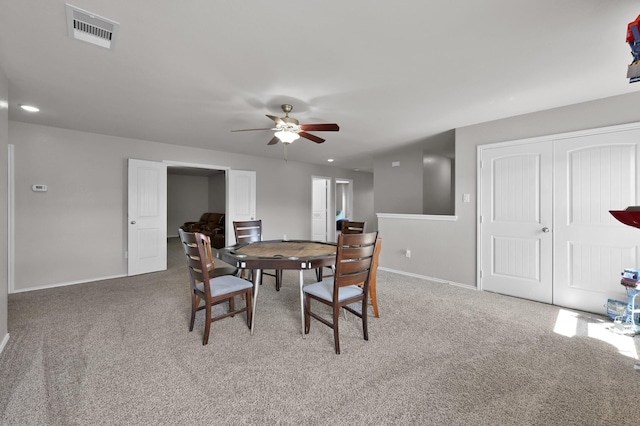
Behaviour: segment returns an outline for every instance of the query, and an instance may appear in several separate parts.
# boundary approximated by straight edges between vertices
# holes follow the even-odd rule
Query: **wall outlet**
[[[410,249],[406,249],[405,252],[405,257],[407,258],[411,258],[411,251]]]

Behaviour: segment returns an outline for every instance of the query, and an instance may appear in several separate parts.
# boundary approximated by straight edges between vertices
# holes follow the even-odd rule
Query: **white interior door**
[[[167,181],[166,164],[157,162],[129,159],[128,166],[128,276],[152,272],[166,270],[167,266],[166,239],[167,217]]]
[[[328,208],[329,192],[329,180],[325,178],[314,178],[312,180],[312,226],[311,239],[314,241],[328,241],[328,216],[327,212]]]
[[[235,236],[233,228],[233,221],[244,221],[256,219],[256,171],[234,170],[227,170],[227,181],[228,185],[227,192],[227,210],[226,237],[227,245],[231,245],[235,244]]]
[[[552,304],[552,160],[552,142],[537,143],[482,149],[481,154],[481,211],[480,224],[481,258],[480,289]]]
[[[626,294],[619,281],[622,269],[640,266],[639,259],[640,230],[621,224],[610,214],[608,210],[622,210],[638,204],[640,183],[638,174],[640,129],[596,134],[554,141],[555,180],[555,211],[554,224],[556,243],[555,248],[554,304],[594,312],[605,312],[603,306],[609,297],[626,301]]]

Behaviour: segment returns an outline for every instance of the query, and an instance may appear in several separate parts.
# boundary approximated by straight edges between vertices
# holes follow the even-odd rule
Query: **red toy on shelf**
[[[627,76],[630,80],[630,83],[640,81],[640,14],[636,19],[628,24],[626,40],[630,47],[633,58],[632,63],[628,67]]]

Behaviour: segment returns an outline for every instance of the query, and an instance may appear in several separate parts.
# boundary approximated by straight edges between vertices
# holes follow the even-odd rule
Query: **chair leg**
[[[309,296],[305,294],[305,307],[304,312],[305,328],[304,333],[308,335],[310,328],[310,306],[311,300]]]
[[[251,328],[252,310],[252,289],[250,288],[245,295],[246,304],[247,324],[249,328]]]
[[[212,306],[208,303],[206,304],[205,313],[206,316],[205,321],[205,328],[203,340],[203,345],[207,345],[210,331],[211,323],[211,312]]]
[[[190,322],[189,329],[190,332],[193,331],[197,307],[199,303],[199,297],[197,297],[193,291],[191,295],[192,297],[192,309]]]
[[[229,310],[230,312],[235,311],[235,297],[231,297],[230,299],[229,297]],[[234,317],[234,315],[231,315],[231,317]]]
[[[368,332],[367,311],[367,303],[366,298],[363,298],[362,303],[362,316],[363,330],[364,340],[368,341]]]
[[[370,286],[369,290],[370,294],[370,298],[372,305],[374,313],[374,317],[379,318],[379,313],[378,309],[377,296],[375,286]]]
[[[340,309],[339,305],[335,304],[333,307],[333,322],[334,340],[335,350],[336,354],[340,354],[339,333],[338,328],[339,330],[338,323],[338,322],[340,314]]]

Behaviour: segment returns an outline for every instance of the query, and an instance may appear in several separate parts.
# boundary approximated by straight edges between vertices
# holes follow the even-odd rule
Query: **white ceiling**
[[[282,145],[266,146],[272,135],[267,131],[231,133],[232,129],[271,127],[272,123],[264,114],[282,116],[281,103],[293,104],[292,116],[304,123],[339,123],[340,132],[314,132],[327,140],[321,146],[302,138],[288,149],[288,159],[322,164],[334,157],[334,166],[371,170],[375,154],[421,141],[432,135],[467,125],[635,91],[640,85],[627,83],[626,69],[632,58],[625,40],[627,24],[640,14],[640,0],[394,0],[254,1],[188,0],[175,1],[71,0],[71,4],[121,24],[114,49],[109,50],[67,37],[64,0],[0,0],[0,64],[9,78],[9,119],[90,132],[282,159]],[[16,106],[23,103],[38,105],[42,112],[30,115]]]

